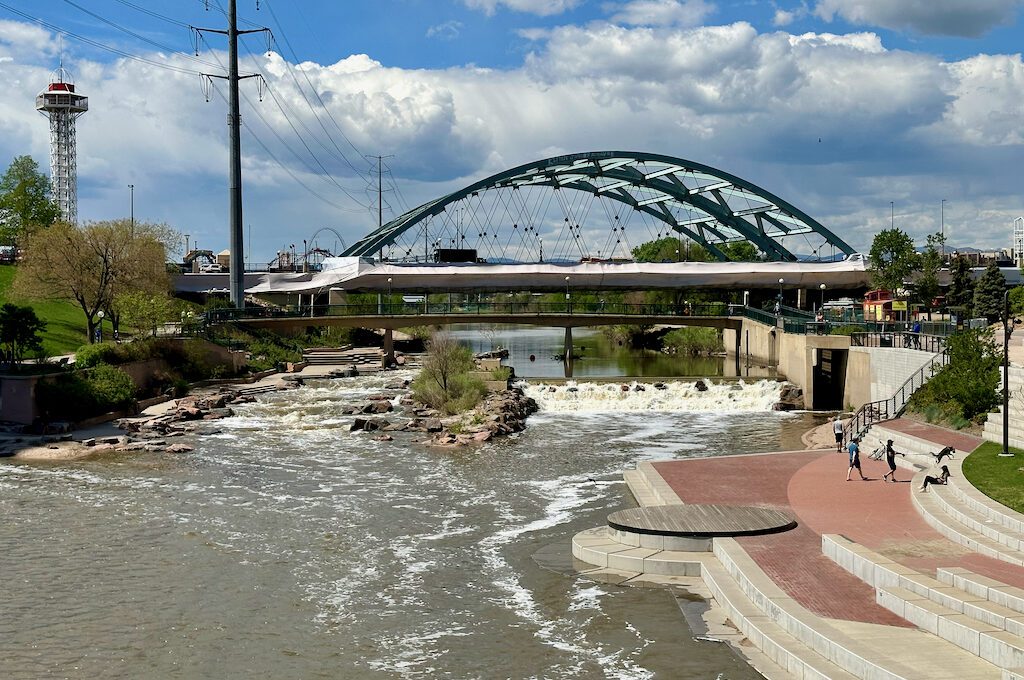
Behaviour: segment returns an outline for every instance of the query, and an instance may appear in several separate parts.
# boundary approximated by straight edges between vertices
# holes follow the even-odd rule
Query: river
[[[622,469],[647,460],[799,447],[799,434],[820,421],[819,416],[768,411],[778,389],[774,383],[719,384],[703,394],[684,384],[668,390],[624,393],[603,385],[527,387],[542,405],[524,433],[477,448],[451,451],[424,448],[400,434],[394,442],[376,442],[368,433],[349,433],[341,408],[381,389],[393,376],[314,381],[303,389],[267,395],[216,425],[221,432],[195,440],[194,454],[120,454],[71,464],[0,464],[0,566],[5,574],[0,618],[0,678],[698,678],[739,680],[760,677],[723,645],[693,641],[674,597],[666,590],[601,585],[555,565],[569,565],[569,539],[579,530],[602,524],[607,513],[634,504],[620,477]]]

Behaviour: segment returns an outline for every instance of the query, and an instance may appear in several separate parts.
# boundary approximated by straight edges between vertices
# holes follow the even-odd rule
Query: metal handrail
[[[905,410],[911,396],[926,383],[940,368],[949,362],[948,350],[944,348],[916,371],[897,389],[893,396],[886,399],[866,403],[858,409],[844,426],[844,441],[851,441],[853,437],[861,438],[873,424],[898,417]]]
[[[635,304],[569,300],[564,302],[550,303],[509,301],[505,302],[391,302],[333,305],[274,307],[219,308],[207,311],[204,318],[207,323],[220,323],[253,319],[355,316],[399,316],[514,315],[533,316],[545,314],[558,315],[588,315],[652,317],[675,317],[726,318],[743,315],[743,306],[720,302],[683,304]]]
[[[945,350],[947,336],[934,335],[921,333],[914,333],[906,329],[882,332],[876,331],[851,334],[851,346],[864,347],[899,347],[937,353]]]

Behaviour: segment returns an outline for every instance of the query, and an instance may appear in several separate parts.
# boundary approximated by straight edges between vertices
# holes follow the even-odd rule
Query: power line
[[[127,0],[115,0],[119,3],[151,16],[162,20],[180,27],[189,28],[188,24],[166,16],[136,4]]]
[[[242,94],[242,98],[250,109],[282,146],[290,153],[313,175],[328,181],[320,174],[288,144],[252,103],[246,95]],[[341,210],[349,212],[360,212],[362,211],[343,208],[319,195],[300,180],[275,156],[256,134],[252,127],[243,122],[243,124],[253,137],[268,153],[274,161],[308,191],[327,203]],[[355,198],[342,186],[335,181],[321,164],[317,161],[332,183],[364,210],[368,209],[367,205],[361,203]],[[291,126],[296,135],[305,148],[312,153],[295,128]],[[222,69],[224,66],[215,52],[211,52]],[[282,109],[282,113],[290,125],[292,125],[286,114]],[[218,94],[223,99],[224,95],[218,90]],[[272,90],[268,88],[269,93],[273,94]]]
[[[354,151],[362,156],[361,152],[353,143],[345,133],[334,117],[309,78],[308,74],[302,69],[303,76],[320,105],[342,137]],[[281,36],[296,62],[298,64],[298,56],[287,37],[282,24],[278,19],[269,0],[264,0],[264,4],[270,13],[273,20],[278,29]],[[359,172],[351,163],[350,165],[354,171]],[[286,58],[285,63],[290,67]]]
[[[45,28],[59,34],[65,35],[81,42],[131,60],[174,72],[189,75],[201,75],[199,71],[192,70],[148,59],[82,36],[39,18],[0,2],[0,7],[29,21],[36,23]]]
[[[173,53],[180,54],[195,62],[208,67],[213,67],[213,64],[198,59],[193,55],[173,47],[160,43],[112,21],[70,0],[62,0],[67,4],[118,30],[139,40],[163,50]]]

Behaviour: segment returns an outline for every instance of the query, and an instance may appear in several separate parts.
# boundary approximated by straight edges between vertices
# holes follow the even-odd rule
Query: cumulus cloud
[[[489,15],[495,14],[498,8],[504,7],[510,10],[543,16],[556,15],[579,6],[585,0],[463,0],[464,4],[469,8],[482,10]]]
[[[367,55],[352,55],[332,64],[289,64],[276,52],[258,57],[273,94],[259,104],[249,82],[243,107],[246,221],[252,221],[255,247],[273,250],[304,236],[302,224],[333,225],[353,241],[374,226],[376,217],[342,192],[335,181],[367,205],[364,153],[396,154],[390,162],[408,205],[416,205],[484,176],[524,162],[561,153],[609,148],[658,151],[719,167],[765,187],[837,229],[857,247],[866,247],[873,229],[888,221],[888,201],[902,205],[914,234],[928,233],[933,202],[947,197],[963,222],[963,243],[999,245],[1006,229],[998,221],[1020,208],[1015,166],[1023,146],[1018,117],[1024,105],[1024,66],[1019,55],[983,55],[949,63],[933,55],[887,49],[876,33],[761,33],[745,22],[709,27],[626,26],[599,22],[530,32],[533,49],[521,67],[502,70],[461,67],[438,69],[389,68]],[[72,64],[80,87],[91,97],[91,110],[79,123],[80,212],[85,220],[124,215],[124,186],[135,183],[137,215],[168,220],[214,248],[224,247],[226,147],[223,101],[219,95],[206,105],[193,78],[126,61]],[[0,62],[0,77],[9,87],[0,102],[0,161],[29,152],[45,165],[49,140],[45,122],[34,110],[34,96],[45,84],[51,58],[42,52]],[[297,178],[332,204],[313,199],[293,178]],[[309,159],[312,152],[332,176]]]
[[[838,17],[855,24],[875,26],[896,30],[908,30],[928,35],[942,35],[966,37],[978,37],[995,27],[1012,23],[1024,0],[901,0],[897,2],[890,0],[818,0],[814,13],[829,22]]]
[[[610,21],[618,24],[652,26],[694,26],[700,24],[715,9],[714,5],[702,0],[633,0],[625,3],[612,3],[605,5],[605,10],[611,13]]]
[[[451,20],[437,25],[429,27],[426,33],[426,37],[431,38],[448,41],[453,40],[459,37],[463,25],[460,21]]]

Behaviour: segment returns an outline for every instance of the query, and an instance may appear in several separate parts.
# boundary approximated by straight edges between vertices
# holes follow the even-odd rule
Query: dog
[[[944,457],[948,457],[952,460],[955,456],[955,449],[951,446],[947,446],[937,453],[930,453],[935,459],[935,464],[939,465]]]

